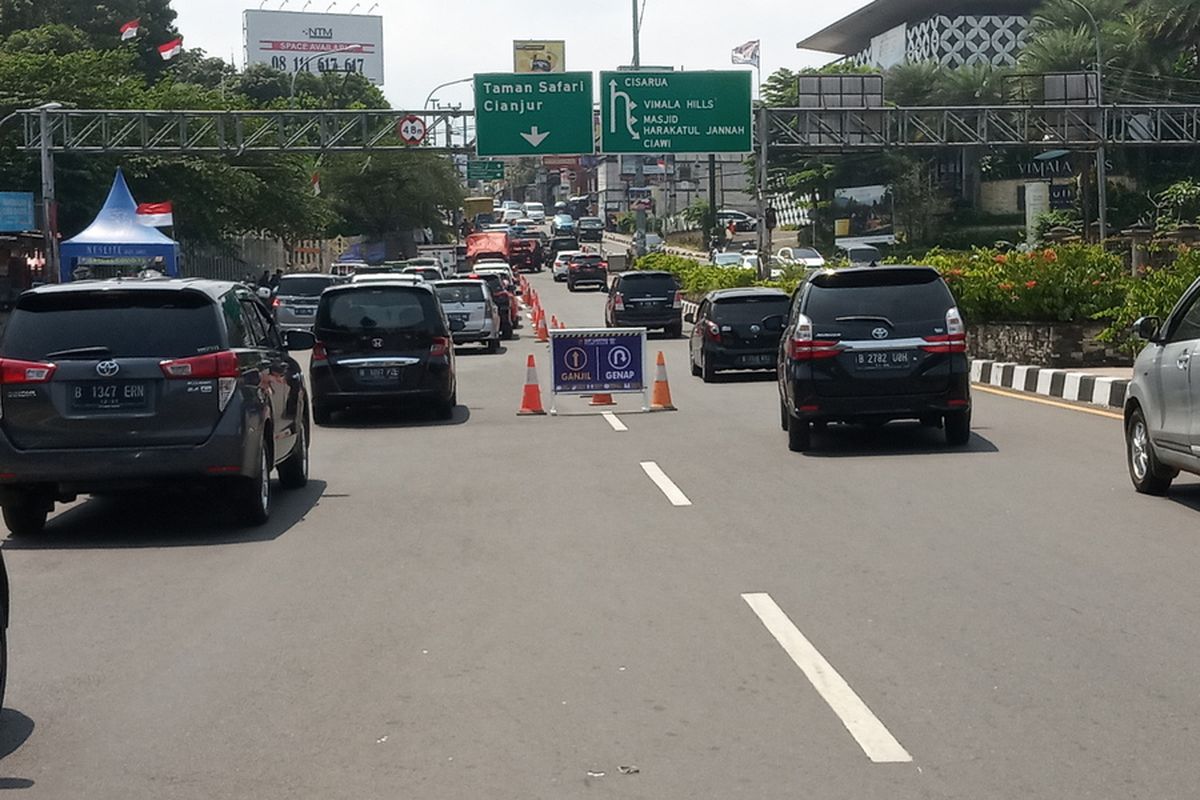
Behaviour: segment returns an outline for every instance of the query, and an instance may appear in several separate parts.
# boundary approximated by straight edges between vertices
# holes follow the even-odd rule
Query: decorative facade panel
[[[967,15],[954,17],[938,15],[923,22],[909,25],[907,31],[907,58],[908,62],[933,61],[951,67],[978,65],[1008,66],[1015,65],[1024,45],[1030,22],[1028,17],[1009,15]]]

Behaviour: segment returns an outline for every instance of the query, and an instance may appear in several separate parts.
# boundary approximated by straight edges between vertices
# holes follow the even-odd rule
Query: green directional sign
[[[505,166],[503,162],[490,160],[476,161],[468,161],[467,168],[467,180],[490,181],[503,180],[505,176]]]
[[[600,73],[601,151],[607,153],[746,153],[752,151],[751,73],[746,71],[663,72],[622,71]]]
[[[507,73],[476,74],[474,79],[477,134],[477,155],[482,156],[522,156],[591,154],[594,150],[593,115],[593,81],[591,72],[566,72],[560,73],[511,74]]]

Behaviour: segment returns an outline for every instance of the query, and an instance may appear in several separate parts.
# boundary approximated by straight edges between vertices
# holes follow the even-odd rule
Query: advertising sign
[[[635,174],[637,161],[641,160],[643,167],[643,175],[651,176],[673,175],[675,171],[675,160],[673,155],[650,155],[623,155],[619,156],[620,171],[623,176]]]
[[[477,133],[477,156],[516,156],[590,154],[594,149],[592,130],[592,72],[571,72],[554,75],[530,75],[499,73],[476,74],[474,78]]]
[[[504,162],[487,160],[481,161],[472,160],[467,163],[467,174],[468,180],[488,181],[503,180],[505,175],[505,167]]]
[[[870,186],[841,188],[835,190],[833,206],[835,221],[835,241],[838,246],[858,244],[894,244],[896,240],[893,220],[894,212],[893,196],[889,186],[876,185]]]
[[[0,192],[0,232],[11,233],[37,230],[34,215],[34,193],[22,192]]]
[[[659,72],[601,72],[601,151],[607,153],[749,153],[752,149],[751,73],[747,70],[733,71]]]
[[[565,40],[517,40],[513,42],[514,73],[548,73],[565,71]]]
[[[646,329],[591,329],[587,330],[550,330],[553,368],[552,385],[554,394],[632,393],[644,393],[646,389],[644,356]]]
[[[305,71],[315,74],[326,73],[360,73],[376,86],[384,84],[383,35],[382,16],[262,10],[246,10],[244,14],[244,41],[247,64],[262,64],[289,74]]]

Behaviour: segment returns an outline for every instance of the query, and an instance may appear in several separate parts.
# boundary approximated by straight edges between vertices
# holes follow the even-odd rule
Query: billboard
[[[565,40],[515,40],[513,43],[514,73],[561,72],[565,72]]]
[[[835,241],[838,246],[846,246],[856,244],[894,244],[896,240],[893,220],[894,206],[891,188],[886,185],[840,188],[835,190],[833,206],[835,222]]]
[[[643,165],[643,174],[647,176],[654,176],[673,175],[675,171],[675,159],[673,155],[619,155],[620,172],[622,176],[630,176],[635,174],[637,161],[641,161]]]
[[[262,64],[289,74],[305,71],[315,74],[326,73],[360,73],[376,86],[384,84],[383,24],[381,16],[262,10],[246,10],[244,14],[244,37],[246,64]]]
[[[0,192],[0,232],[6,233],[32,231],[37,229],[34,217],[34,194],[29,192]]]

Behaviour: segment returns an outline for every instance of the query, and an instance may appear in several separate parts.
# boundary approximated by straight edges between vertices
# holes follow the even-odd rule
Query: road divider
[[[803,634],[767,593],[748,593],[741,596],[834,712],[871,761],[877,763],[909,763],[912,758],[850,686]]]
[[[1020,391],[1073,402],[1087,403],[1111,409],[1123,409],[1130,382],[1128,378],[986,360],[973,360],[971,366],[971,381],[976,384]]]
[[[692,506],[691,501],[665,473],[656,462],[648,461],[639,464],[645,473],[667,498],[672,505],[678,507]]]

